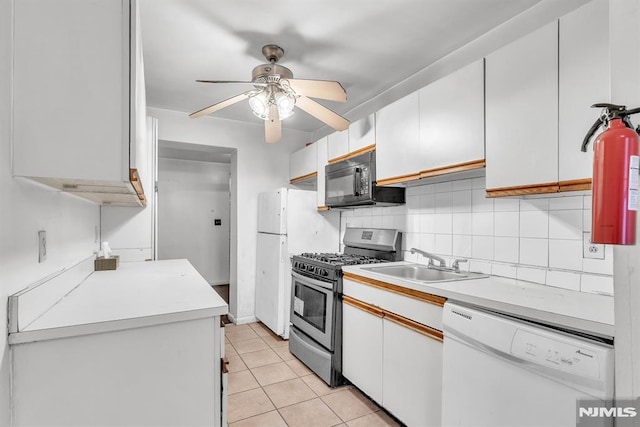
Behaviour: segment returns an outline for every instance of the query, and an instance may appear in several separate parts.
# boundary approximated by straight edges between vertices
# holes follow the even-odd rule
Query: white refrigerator
[[[339,212],[333,211],[317,212],[316,191],[280,188],[258,195],[258,222],[256,274],[255,309],[256,317],[276,334],[288,340],[291,297],[291,256],[307,252],[337,252],[339,248]]]

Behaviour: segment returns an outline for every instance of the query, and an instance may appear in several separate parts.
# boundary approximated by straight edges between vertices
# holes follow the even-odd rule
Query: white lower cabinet
[[[442,342],[415,331],[406,326],[384,319],[383,324],[383,331],[384,341],[383,345],[382,382],[384,386],[383,399],[383,406],[408,426],[439,426],[441,421],[442,361]]]
[[[383,379],[381,374],[382,364],[383,317],[345,303],[343,309],[343,375],[347,378],[361,390],[379,404],[383,404]]]
[[[442,331],[411,319],[411,314],[402,310],[389,311],[388,301],[400,295],[371,287],[367,284],[345,278],[345,292],[343,308],[343,376],[406,425],[423,427],[440,426],[441,420],[442,365]],[[401,297],[424,305],[424,311],[438,311],[442,317],[441,303],[428,302],[419,295],[408,296]],[[374,288],[380,295],[365,301],[347,294],[351,289],[361,296]],[[359,286],[365,292],[357,292]]]

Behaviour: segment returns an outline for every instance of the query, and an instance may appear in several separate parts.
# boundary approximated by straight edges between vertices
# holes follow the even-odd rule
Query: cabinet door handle
[[[221,370],[223,374],[225,374],[229,372],[229,371],[228,367],[229,363],[228,359],[225,357],[222,358],[221,359]]]

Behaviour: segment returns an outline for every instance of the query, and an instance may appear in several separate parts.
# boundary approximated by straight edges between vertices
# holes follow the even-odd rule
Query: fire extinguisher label
[[[638,211],[638,191],[640,176],[640,156],[630,156],[629,171],[628,205],[627,209],[633,211]]]

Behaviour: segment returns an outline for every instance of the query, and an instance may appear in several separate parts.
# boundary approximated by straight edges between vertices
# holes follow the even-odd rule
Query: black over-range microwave
[[[380,187],[376,185],[376,171],[375,150],[364,154],[325,166],[325,204],[329,207],[348,207],[372,205],[385,206],[401,204],[405,203],[405,187]]]

